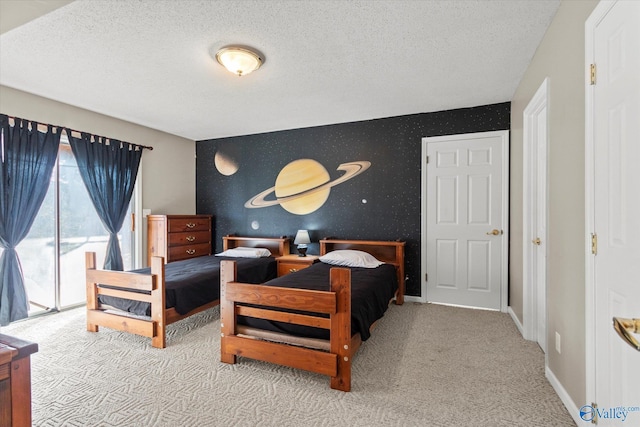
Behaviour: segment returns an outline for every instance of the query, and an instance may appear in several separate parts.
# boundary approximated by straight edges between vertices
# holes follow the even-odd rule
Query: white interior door
[[[538,342],[542,350],[546,353],[546,269],[547,247],[547,122],[548,80],[546,78],[523,112],[524,134],[523,211],[524,237],[523,242],[523,291],[524,297],[523,320],[523,333],[526,339]]]
[[[508,237],[507,232],[507,192],[508,182],[505,164],[508,158],[508,131],[501,131],[441,137],[423,138],[428,158],[426,166],[426,292],[427,301],[432,302],[506,311],[506,258]]]
[[[615,3],[604,2],[597,7],[587,23],[587,60],[595,64],[596,70],[595,84],[587,87],[587,189],[593,193],[587,200],[587,224],[595,235],[594,250],[587,258],[587,337],[593,332],[593,340],[587,340],[588,364],[588,397],[593,398],[597,407],[598,425],[619,425],[624,414],[628,425],[640,425],[640,412],[626,412],[610,408],[640,407],[640,352],[622,339],[611,326],[613,317],[632,319],[640,318],[640,65],[640,1],[620,1]],[[630,339],[640,341],[640,336],[629,331]],[[589,175],[592,171],[594,176],[590,187]]]
[[[535,148],[536,152],[535,173],[534,177],[536,187],[533,195],[534,203],[534,214],[535,218],[532,224],[532,238],[531,243],[535,260],[533,266],[535,273],[533,285],[536,292],[536,319],[535,323],[536,339],[542,350],[546,353],[546,262],[547,247],[546,218],[547,214],[546,209],[546,178],[547,154],[546,137],[547,127],[545,107],[537,118],[536,125],[538,129]]]

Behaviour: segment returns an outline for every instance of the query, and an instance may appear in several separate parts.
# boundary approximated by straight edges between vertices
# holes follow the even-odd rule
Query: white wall
[[[550,84],[549,107],[549,138],[548,169],[549,201],[548,224],[547,339],[548,367],[578,407],[586,403],[585,386],[586,353],[585,344],[585,223],[584,200],[585,182],[584,178],[585,78],[585,52],[584,23],[599,1],[593,0],[574,1],[563,0],[553,21],[546,33],[512,100],[511,121],[511,229],[510,256],[510,307],[522,322],[523,305],[522,246],[523,226],[522,221],[523,145],[523,112],[543,80],[548,76]],[[555,332],[561,335],[561,354],[555,350]]]
[[[142,204],[145,209],[151,209],[154,214],[195,214],[195,142],[190,140],[103,115],[0,85],[0,112],[7,115],[65,127],[146,146],[152,146],[153,150],[145,150],[142,157]]]

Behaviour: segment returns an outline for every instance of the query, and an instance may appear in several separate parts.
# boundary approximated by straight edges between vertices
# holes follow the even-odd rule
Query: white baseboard
[[[404,297],[404,301],[407,302],[426,303],[426,300],[424,300],[420,297],[416,296],[411,296],[405,295]]]
[[[428,302],[431,304],[444,306],[460,308],[478,310],[491,311],[495,312],[499,312],[501,310],[481,307],[469,306],[465,305],[455,304],[436,302]]]
[[[571,416],[576,424],[577,425],[584,425],[585,421],[580,418],[580,414],[579,409],[572,400],[568,393],[561,384],[557,378],[549,368],[548,366],[545,366],[545,373],[546,377],[558,395]]]
[[[522,324],[515,313],[513,311],[511,307],[509,306],[507,310],[508,313],[511,317],[520,333],[524,338],[524,329]]]

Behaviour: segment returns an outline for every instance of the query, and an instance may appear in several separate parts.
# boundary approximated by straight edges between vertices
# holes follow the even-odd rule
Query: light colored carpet
[[[523,340],[509,316],[502,313],[409,303],[402,306],[392,306],[377,327],[371,339],[364,343],[354,359],[351,393],[330,390],[327,377],[240,358],[236,366],[219,363],[219,310],[215,308],[169,326],[166,350],[152,349],[149,339],[101,328],[99,333],[86,333],[84,308],[16,323],[2,329],[3,333],[38,342],[40,351],[32,356],[33,417],[35,426],[413,426],[574,426],[574,422],[544,376],[544,356],[536,344]]]

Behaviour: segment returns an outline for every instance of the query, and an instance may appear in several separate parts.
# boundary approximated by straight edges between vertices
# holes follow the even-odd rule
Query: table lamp
[[[294,245],[296,243],[300,258],[306,256],[307,246],[308,243],[311,243],[309,234],[307,230],[298,230],[294,240]]]

